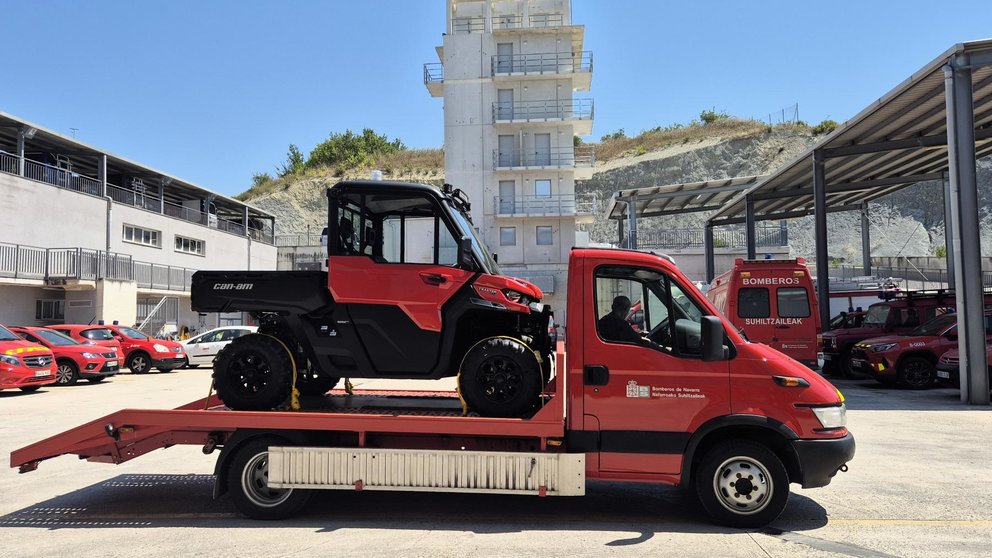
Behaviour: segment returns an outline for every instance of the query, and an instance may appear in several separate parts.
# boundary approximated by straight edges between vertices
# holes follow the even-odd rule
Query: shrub
[[[280,178],[290,174],[294,174],[300,172],[305,167],[305,160],[303,154],[295,144],[290,144],[288,150],[286,162],[277,169]]]
[[[935,248],[935,256],[941,258],[946,258],[947,256],[947,249],[945,245],[940,245]]]
[[[839,125],[836,121],[829,119],[825,119],[811,129],[812,133],[815,135],[825,134],[834,131]]]
[[[721,120],[728,119],[729,115],[725,112],[717,112],[713,109],[708,110],[703,110],[700,114],[700,120],[705,124],[711,124],[716,121]]]
[[[635,152],[637,156],[643,155],[647,153],[647,148],[645,145],[641,144],[636,147]]]
[[[585,142],[583,141],[581,137],[580,137],[576,135],[574,136],[573,137],[573,147],[578,147],[584,145]]]
[[[616,131],[612,133],[602,136],[600,140],[602,142],[621,140],[626,138],[625,132],[623,128],[621,128]]]
[[[257,173],[252,176],[252,187],[258,187],[268,183],[273,180],[272,176],[265,172],[260,172],[262,173]]]
[[[405,145],[398,139],[390,141],[386,136],[377,134],[371,129],[365,128],[360,136],[348,130],[344,133],[332,133],[329,138],[315,147],[311,152],[305,164],[307,168],[326,167],[335,167],[339,169],[346,169],[373,165],[376,155],[392,153],[406,149]]]

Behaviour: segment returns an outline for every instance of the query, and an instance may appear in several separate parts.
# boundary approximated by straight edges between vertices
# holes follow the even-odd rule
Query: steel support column
[[[618,224],[618,228],[617,232],[618,234],[617,241],[617,245],[620,249],[624,247],[624,227],[625,223],[623,218],[617,219]]]
[[[249,234],[249,210],[247,206],[242,206],[242,220],[244,229],[244,233],[247,237]]]
[[[952,58],[950,63],[944,67],[946,112],[947,118],[949,172],[952,195],[956,200],[958,219],[952,225],[954,234],[953,243],[960,357],[961,399],[969,403],[988,405],[990,401],[987,371],[984,314],[983,295],[977,189],[972,72],[967,55],[959,55]]]
[[[861,220],[862,252],[863,250],[863,275],[871,275],[871,256],[870,233],[870,225],[868,217],[869,206],[867,200],[861,204],[860,214]]]
[[[637,224],[636,207],[637,197],[633,195],[629,200],[627,206],[627,219],[628,223],[627,228],[627,249],[637,249]]]
[[[25,176],[25,143],[26,143],[24,130],[22,128],[17,135],[17,143],[16,147],[18,160],[18,175],[22,177]]]
[[[100,183],[101,191],[103,196],[108,196],[107,179],[107,155],[102,153],[98,156],[97,169],[97,176]]]
[[[746,245],[747,259],[751,260],[756,259],[756,234],[755,213],[754,200],[749,196],[745,196],[745,211]]]
[[[945,257],[947,273],[947,281],[950,288],[955,288],[955,263],[953,246],[954,228],[952,225],[958,221],[956,204],[957,202],[956,198],[953,194],[948,173],[944,172],[942,177],[943,189],[945,248]]]
[[[825,161],[820,151],[816,149],[813,153],[813,176],[815,235],[816,270],[817,284],[817,297],[819,306],[822,331],[828,331],[830,319],[829,304],[829,264],[827,250],[827,217],[826,194]]]
[[[707,222],[704,231],[704,247],[705,269],[705,277],[707,283],[711,283],[715,276],[715,264],[714,235],[713,226]]]

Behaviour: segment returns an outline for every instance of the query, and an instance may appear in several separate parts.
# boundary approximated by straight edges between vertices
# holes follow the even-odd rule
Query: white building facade
[[[441,62],[424,65],[424,81],[432,96],[444,98],[445,181],[466,192],[472,203],[472,219],[491,251],[496,253],[505,274],[531,280],[545,291],[559,321],[564,319],[568,256],[572,247],[586,245],[588,236],[576,232],[576,223],[588,219],[600,208],[598,200],[575,195],[575,180],[591,177],[595,159],[593,147],[580,145],[576,137],[591,134],[594,112],[593,99],[574,95],[590,90],[593,54],[583,50],[584,26],[571,24],[571,0],[446,0],[446,29],[442,45],[436,49]]]
[[[270,214],[169,175],[71,139],[8,114],[0,113],[0,323],[7,325],[50,325],[60,323],[118,323],[130,326],[147,320],[146,333],[171,332],[184,327],[194,330],[242,320],[240,316],[199,315],[190,310],[190,278],[196,270],[276,270],[276,249],[273,243],[274,217]]]

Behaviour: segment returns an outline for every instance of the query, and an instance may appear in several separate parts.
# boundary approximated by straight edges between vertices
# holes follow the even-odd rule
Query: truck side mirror
[[[458,241],[457,245],[458,255],[457,260],[459,268],[470,270],[475,269],[475,261],[472,246],[472,239],[468,236],[462,236]]]
[[[721,361],[728,359],[729,349],[723,344],[725,333],[722,320],[716,316],[701,316],[701,345],[702,361],[707,362]]]

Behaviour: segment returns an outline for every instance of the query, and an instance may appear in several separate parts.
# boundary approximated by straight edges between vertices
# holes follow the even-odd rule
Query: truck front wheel
[[[732,527],[751,528],[766,525],[778,517],[784,509],[789,495],[789,483],[787,471],[779,458],[764,445],[748,441],[730,441],[716,446],[705,455],[694,474],[695,489],[700,502],[715,522]]]
[[[533,351],[524,343],[515,339],[499,337],[486,339],[473,346],[463,359],[458,380],[459,392],[470,409],[484,416],[495,417],[520,417],[526,415],[535,406],[542,386],[542,368]]]
[[[292,364],[290,356],[284,346],[274,338],[259,334],[249,334],[234,340],[218,356],[214,367],[213,376],[218,396],[229,408],[236,410],[269,410],[285,401],[290,395],[292,387]]]
[[[286,518],[296,514],[305,506],[311,495],[312,491],[301,489],[276,489],[268,487],[268,446],[285,445],[285,441],[275,438],[260,438],[248,442],[238,448],[231,459],[227,474],[228,490],[237,509],[249,518],[269,520]]]

